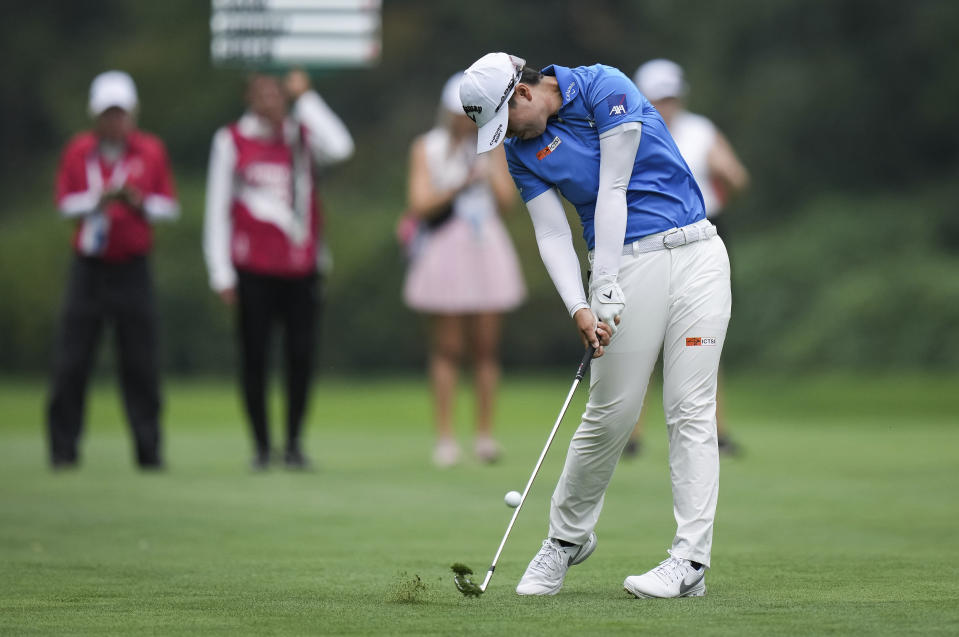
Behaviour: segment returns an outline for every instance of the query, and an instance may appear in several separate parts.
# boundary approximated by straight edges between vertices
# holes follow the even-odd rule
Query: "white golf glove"
[[[625,308],[625,299],[621,289],[614,277],[604,277],[590,282],[590,308],[599,321],[606,323],[610,327],[611,333],[615,333],[617,328],[615,318],[620,317]]]

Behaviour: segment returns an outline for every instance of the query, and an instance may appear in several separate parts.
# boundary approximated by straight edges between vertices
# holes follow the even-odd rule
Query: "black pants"
[[[287,396],[286,415],[286,448],[290,450],[299,449],[303,423],[306,410],[314,357],[316,324],[320,310],[320,281],[316,274],[295,278],[275,277],[240,271],[238,275],[238,333],[242,363],[242,388],[248,418],[258,452],[269,452],[271,445],[266,403],[266,384],[270,340],[275,322],[279,322],[284,334],[285,383]]]
[[[124,263],[114,264],[77,256],[71,264],[55,357],[51,394],[48,406],[48,428],[51,460],[55,467],[78,462],[78,443],[83,430],[87,384],[104,324],[111,321],[115,328],[120,380],[125,410],[134,437],[136,460],[142,467],[155,467],[161,464],[159,415],[161,406],[157,365],[157,322],[151,274],[147,258],[140,257]]]

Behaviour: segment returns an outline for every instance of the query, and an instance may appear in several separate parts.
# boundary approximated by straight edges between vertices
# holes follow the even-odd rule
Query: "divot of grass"
[[[422,603],[428,600],[429,594],[429,590],[426,584],[417,573],[412,576],[404,572],[397,577],[398,582],[390,591],[387,600],[393,603],[410,604]]]

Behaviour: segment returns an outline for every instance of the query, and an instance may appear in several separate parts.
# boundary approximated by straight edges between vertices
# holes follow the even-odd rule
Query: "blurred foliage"
[[[393,226],[404,205],[407,152],[411,139],[431,126],[444,79],[489,50],[506,50],[526,57],[531,65],[609,63],[630,74],[650,57],[669,57],[684,65],[691,88],[689,107],[716,120],[753,174],[753,189],[727,210],[734,271],[734,313],[725,356],[730,367],[959,367],[959,347],[948,333],[959,321],[959,191],[959,128],[953,123],[959,92],[959,4],[945,0],[832,0],[742,0],[720,3],[704,0],[569,0],[543,4],[489,0],[480,12],[458,2],[385,0],[383,10],[383,58],[375,69],[313,71],[316,87],[347,123],[358,142],[355,158],[323,179],[336,266],[329,282],[320,364],[324,371],[376,367],[407,368],[424,363],[427,326],[399,300],[404,264],[393,239]],[[122,68],[135,76],[141,94],[141,127],[160,135],[171,149],[184,217],[158,229],[154,263],[162,315],[165,365],[183,373],[233,369],[235,359],[231,314],[209,293],[200,248],[205,167],[212,131],[241,113],[243,71],[212,68],[209,62],[209,3],[199,0],[169,0],[162,2],[36,0],[7,8],[0,30],[0,51],[7,63],[7,81],[0,86],[0,320],[0,371],[46,370],[69,256],[69,227],[54,213],[50,192],[58,151],[71,134],[89,125],[85,102],[90,79],[105,68]],[[580,347],[540,263],[526,214],[519,204],[507,220],[524,266],[531,298],[509,320],[503,337],[507,365],[570,364]]]

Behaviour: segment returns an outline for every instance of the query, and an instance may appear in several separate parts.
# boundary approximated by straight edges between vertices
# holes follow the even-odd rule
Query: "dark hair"
[[[529,66],[524,66],[520,77],[518,83],[523,83],[532,86],[538,85],[544,76],[540,70]],[[515,92],[510,98],[508,103],[510,108],[515,106],[514,98],[515,96]]]
[[[519,82],[534,85],[538,84],[544,76],[540,70],[529,66],[524,66]]]

